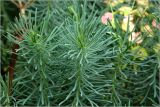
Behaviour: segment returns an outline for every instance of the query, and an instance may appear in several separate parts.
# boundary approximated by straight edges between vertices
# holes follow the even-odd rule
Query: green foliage
[[[15,43],[19,45],[19,49],[16,50],[18,57],[15,69],[15,73],[13,82],[12,95],[8,96],[8,77],[5,81],[0,75],[1,89],[0,99],[2,106],[71,106],[145,106],[158,106],[159,100],[159,71],[160,66],[159,47],[160,38],[158,37],[159,31],[155,29],[153,38],[146,38],[146,41],[152,40],[152,42],[156,42],[156,44],[150,48],[151,44],[145,44],[141,47],[133,43],[128,42],[128,38],[131,32],[123,32],[120,27],[120,23],[115,20],[115,28],[109,25],[103,25],[100,21],[102,12],[101,8],[98,8],[101,2],[95,1],[80,0],[52,1],[39,1],[37,0],[31,7],[27,9],[26,17],[21,17],[17,18],[9,25],[7,30],[1,29],[6,33],[3,33],[9,43]],[[22,36],[18,38],[14,36],[15,34]],[[160,21],[159,17],[155,16],[156,19]],[[4,45],[1,49],[5,49]]]

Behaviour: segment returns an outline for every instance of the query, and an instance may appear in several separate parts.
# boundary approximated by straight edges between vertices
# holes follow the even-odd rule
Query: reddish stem
[[[19,45],[17,44],[13,44],[12,50],[11,61],[10,59],[9,70],[8,68],[9,72],[9,87],[8,94],[11,95],[12,89],[12,83],[14,76],[14,71],[16,63],[17,58],[17,54],[16,50],[19,49]],[[17,39],[19,39],[19,41],[23,38],[19,36],[17,36]]]

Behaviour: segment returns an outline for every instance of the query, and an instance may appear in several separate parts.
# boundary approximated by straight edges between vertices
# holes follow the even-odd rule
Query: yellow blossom
[[[128,28],[129,32],[133,31],[134,27],[135,27],[135,24],[133,23],[133,20],[134,19],[132,15],[129,15],[129,16],[124,16],[124,18],[122,22],[121,28],[122,27],[122,30],[127,31],[127,28]],[[130,21],[128,22],[128,21]],[[128,27],[129,27],[129,28]]]

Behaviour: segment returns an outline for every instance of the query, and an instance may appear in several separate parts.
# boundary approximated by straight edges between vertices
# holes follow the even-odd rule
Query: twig
[[[13,0],[10,1],[17,6],[19,8],[20,8],[19,5],[20,4],[15,3],[17,2]]]
[[[12,54],[10,63],[9,68],[9,89],[8,94],[11,95],[12,89],[12,83],[14,75],[14,71],[16,63],[17,56],[16,51],[17,48],[18,50],[19,46],[18,44],[14,44],[12,48],[12,52],[14,52]]]
[[[35,0],[30,0],[25,4],[25,8],[29,7]]]
[[[23,5],[21,0],[18,0],[19,5],[20,9]]]

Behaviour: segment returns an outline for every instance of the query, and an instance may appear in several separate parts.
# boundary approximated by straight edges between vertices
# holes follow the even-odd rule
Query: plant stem
[[[41,87],[42,85],[41,90],[42,88],[41,93],[41,97],[42,97],[41,99],[42,103],[41,101],[42,105],[48,105],[49,107],[49,102],[48,93],[48,89],[45,87],[48,87],[48,82],[45,70],[46,66],[43,62],[45,62],[43,59],[42,64],[39,65],[40,67],[39,66],[40,70],[40,84],[42,84]],[[41,61],[40,60],[40,62],[41,62]]]
[[[77,84],[76,87],[76,96],[73,103],[74,104],[72,105],[77,107],[79,102],[80,91],[81,85],[81,80],[82,76],[81,78],[82,74],[82,66],[78,61],[77,66],[77,76],[76,77],[77,79],[75,84]]]
[[[12,87],[12,83],[14,75],[14,71],[16,63],[17,56],[16,51],[17,48],[18,50],[19,46],[18,44],[14,44],[12,48],[12,54],[9,67],[9,86],[8,95],[10,96],[11,95]]]

